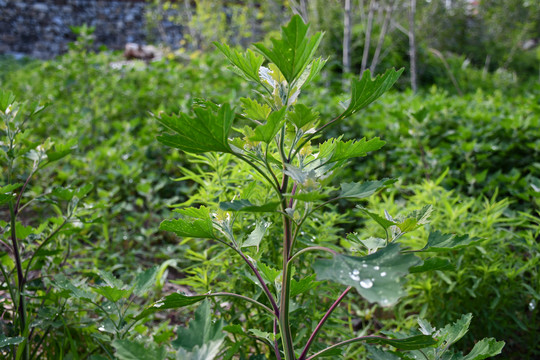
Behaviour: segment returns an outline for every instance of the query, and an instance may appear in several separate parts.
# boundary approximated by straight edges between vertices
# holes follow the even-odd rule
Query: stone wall
[[[145,43],[148,37],[145,20],[145,10],[148,5],[145,1],[137,0],[0,0],[0,54],[24,54],[35,58],[48,59],[68,51],[68,44],[76,39],[69,26],[79,26],[85,24],[95,27],[95,43],[96,47],[103,45],[111,49],[123,49],[127,42]],[[168,37],[167,42],[173,46],[178,43],[181,38],[181,28],[173,24],[163,24]]]

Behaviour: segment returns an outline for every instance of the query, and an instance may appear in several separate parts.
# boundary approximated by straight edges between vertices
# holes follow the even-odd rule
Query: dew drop
[[[158,308],[164,305],[164,304],[163,302],[160,302],[156,303],[152,306]]]
[[[369,266],[366,264],[362,264],[363,269],[364,268],[367,268]]]
[[[374,266],[374,270],[378,271],[380,268],[379,266]]]
[[[360,281],[360,284],[363,288],[368,289],[372,287],[373,286],[373,282],[371,280],[367,279]]]
[[[102,325],[97,329],[100,331],[105,331],[105,329],[103,325]]]
[[[350,278],[354,281],[359,281],[360,279],[359,274],[358,276],[359,272],[358,270],[354,270],[354,271],[349,273]]]
[[[529,304],[528,304],[530,311],[534,311],[536,307],[535,301],[533,299],[532,302],[531,300]]]
[[[380,275],[382,277],[384,277],[388,274],[385,272],[381,272]]]

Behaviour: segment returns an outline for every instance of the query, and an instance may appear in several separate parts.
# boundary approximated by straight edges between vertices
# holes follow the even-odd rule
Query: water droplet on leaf
[[[373,282],[371,280],[367,279],[360,281],[360,284],[363,288],[368,289],[372,287],[373,286]]]

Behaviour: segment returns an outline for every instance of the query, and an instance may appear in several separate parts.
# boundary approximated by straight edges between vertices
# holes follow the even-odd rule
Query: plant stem
[[[309,349],[312,343],[315,339],[318,333],[326,321],[334,310],[353,287],[349,286],[343,292],[327,311],[314,330],[307,342],[303,351],[300,356],[298,360],[305,360]]]
[[[252,270],[255,275],[261,284],[262,287],[269,300],[271,303],[275,315],[279,317],[280,311],[280,310],[273,296],[260,274],[256,267],[252,264],[250,260],[245,256],[241,250],[237,249],[235,249],[235,250],[244,260]]]
[[[311,356],[305,359],[306,360],[312,360],[326,352],[327,352],[332,349],[340,347],[348,344],[365,340],[374,339],[387,339],[387,338],[380,336],[361,336],[363,337],[358,337],[343,341],[335,344],[322,350]]]
[[[24,292],[25,282],[24,273],[22,267],[22,261],[19,250],[16,234],[16,209],[14,208],[13,201],[9,201],[9,206],[11,225],[11,236],[13,251],[15,259],[18,282],[18,291],[19,299],[17,307],[20,323],[20,332],[21,336],[25,336],[26,328],[26,312],[25,299],[23,294]],[[25,340],[24,345],[25,348],[23,352],[24,359],[29,359],[29,351],[28,342]]]
[[[225,292],[216,292],[218,293],[213,293],[207,294],[204,296],[211,297],[221,297],[219,296],[228,297],[234,297],[245,300],[246,301],[254,304],[260,307],[264,310],[270,314],[275,318],[277,318],[277,314],[271,309],[263,304],[253,299],[246,296],[241,295],[233,293]]]
[[[301,254],[306,252],[311,251],[319,250],[328,252],[336,256],[337,252],[329,248],[321,246],[311,246],[313,247],[308,247],[303,249],[299,251],[291,257],[290,256],[289,263]]]

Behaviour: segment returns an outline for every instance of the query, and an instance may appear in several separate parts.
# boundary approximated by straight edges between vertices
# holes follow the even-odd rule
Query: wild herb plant
[[[92,184],[74,188],[48,185],[47,190],[41,188],[52,174],[46,172],[51,164],[70,154],[75,144],[72,140],[64,144],[47,139],[44,143],[39,143],[28,129],[36,119],[36,115],[45,107],[39,104],[18,103],[12,93],[0,90],[0,115],[2,119],[0,126],[0,163],[2,170],[0,192],[1,217],[0,224],[0,255],[1,289],[10,296],[0,304],[2,314],[0,342],[0,353],[18,359],[29,359],[41,356],[48,344],[50,333],[63,315],[66,303],[57,303],[48,283],[52,274],[64,265],[69,254],[69,246],[65,240],[75,233],[88,211],[79,207],[80,200],[92,189]],[[36,190],[32,189],[32,182],[43,176]]]
[[[239,256],[258,281],[264,297],[228,292],[212,292],[191,296],[179,293],[170,294],[141,313],[139,319],[158,311],[186,306],[209,298],[230,297],[244,300],[264,312],[271,320],[269,328],[248,330],[269,346],[276,359],[303,360],[340,354],[342,347],[357,342],[392,346],[400,350],[419,351],[428,359],[440,359],[443,353],[457,336],[431,331],[405,336],[398,334],[394,336],[366,335],[340,341],[314,352],[313,346],[323,327],[333,312],[353,289],[366,300],[385,307],[395,305],[404,293],[402,288],[407,274],[445,268],[449,264],[436,258],[422,259],[415,254],[449,251],[479,242],[478,238],[431,232],[424,247],[413,250],[405,248],[399,243],[402,236],[427,223],[431,210],[430,205],[399,218],[361,207],[360,211],[380,225],[384,237],[367,237],[353,233],[346,239],[359,247],[353,256],[324,245],[324,239],[315,238],[311,246],[300,240],[303,227],[316,212],[324,211],[330,204],[342,200],[356,201],[367,198],[393,183],[392,179],[344,183],[338,188],[330,187],[328,181],[353,158],[366,156],[370,152],[380,149],[385,143],[378,138],[344,141],[343,135],[315,144],[326,129],[349,118],[377,99],[395,83],[402,71],[391,70],[373,79],[367,70],[359,80],[352,80],[350,100],[344,103],[344,110],[331,120],[320,119],[317,113],[299,101],[301,90],[317,76],[327,61],[314,56],[323,34],[308,35],[308,27],[299,16],[294,16],[288,25],[282,28],[282,39],[272,39],[272,48],[255,43],[256,53],[250,50],[241,53],[222,44],[216,44],[241,76],[259,86],[258,99],[242,98],[242,113],[237,113],[227,104],[218,105],[204,100],[195,103],[191,114],[159,114],[154,117],[170,132],[157,137],[163,144],[191,154],[222,153],[248,165],[253,170],[245,175],[245,180],[237,180],[241,197],[219,203],[219,210],[204,206],[176,209],[182,218],[163,221],[161,228],[183,237],[207,239],[221,244]],[[316,259],[312,265],[318,280],[328,280],[346,286],[317,324],[298,324],[291,321],[292,305],[299,288],[312,288],[318,285],[312,275],[293,282],[292,273],[303,273],[294,268],[309,252],[321,252],[332,257]],[[197,313],[190,330],[179,333],[177,358],[215,358],[223,337],[219,335],[222,324],[208,324],[210,314],[205,301],[204,309]],[[499,353],[503,344],[488,338],[486,345],[465,359],[481,359]],[[281,262],[269,264],[282,269],[275,271],[264,262],[271,258],[260,252],[263,240],[280,250]],[[245,230],[238,227],[243,218],[251,218],[255,228],[248,236],[240,236]],[[381,358],[416,358],[416,353],[382,352]],[[299,330],[303,327],[310,334],[306,342],[299,345]],[[282,230],[280,245],[271,235],[270,227]],[[465,321],[456,331],[458,335],[466,331]],[[235,334],[241,333],[243,329],[235,328]]]

